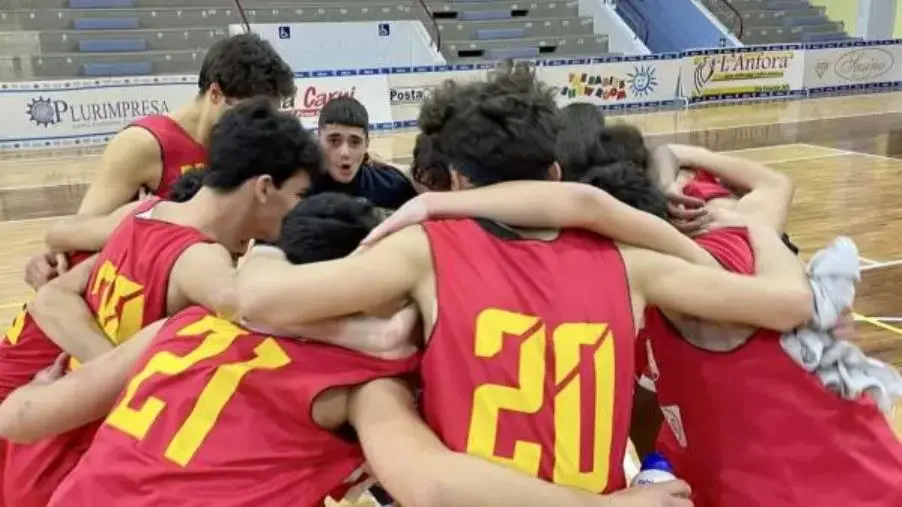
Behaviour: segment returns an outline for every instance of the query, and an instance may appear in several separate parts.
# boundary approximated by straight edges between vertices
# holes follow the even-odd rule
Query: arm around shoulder
[[[809,288],[800,286],[796,280],[783,281],[729,273],[721,269],[693,265],[673,257],[641,249],[621,247],[633,289],[640,291],[648,303],[662,308],[712,321],[737,323],[781,331],[790,330],[810,320],[813,310],[813,297]]]
[[[185,306],[194,305],[200,305],[222,315],[232,315],[235,310],[235,302],[222,291],[223,286],[231,282],[235,276],[235,264],[230,254],[222,245],[215,243],[197,243],[187,248],[178,259],[173,267],[170,277],[170,285],[175,287],[178,292],[177,296],[184,302]]]
[[[92,215],[76,215],[55,223],[50,227],[45,235],[45,242],[52,252],[86,251],[88,252],[99,251],[105,244],[122,219],[134,210],[141,203],[137,202],[131,202],[121,206],[109,214],[96,216]]]

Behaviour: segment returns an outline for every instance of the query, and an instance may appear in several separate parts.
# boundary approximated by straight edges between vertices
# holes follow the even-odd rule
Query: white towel
[[[864,394],[870,396],[886,414],[893,409],[893,396],[902,396],[902,377],[894,367],[876,359],[868,357],[854,344],[834,338],[830,332],[842,314],[853,302],[855,294],[855,285],[860,279],[860,272],[857,247],[849,238],[839,237],[830,246],[817,252],[808,265],[810,284],[815,300],[815,314],[808,326],[782,334],[781,343],[784,350],[807,371],[816,374],[825,386],[845,399],[852,400]]]

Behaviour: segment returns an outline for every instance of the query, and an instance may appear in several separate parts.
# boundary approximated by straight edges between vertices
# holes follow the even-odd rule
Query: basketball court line
[[[893,161],[902,163],[902,159],[883,155],[871,154],[873,153],[860,152],[835,148],[822,146],[808,143],[793,143],[816,148],[820,148],[836,152],[836,156],[853,156],[851,155],[881,160]]]
[[[872,263],[867,265],[860,268],[861,271],[866,271],[902,265],[902,260],[893,260],[895,261],[880,262]],[[861,258],[858,259],[861,260]]]
[[[874,326],[896,335],[902,336],[902,328],[897,327],[886,323],[876,318],[856,313],[853,313],[853,317],[855,321],[867,323]]]

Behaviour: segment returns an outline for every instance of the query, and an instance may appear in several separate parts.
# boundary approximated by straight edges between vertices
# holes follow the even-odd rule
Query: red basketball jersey
[[[474,220],[427,222],[425,228],[431,245],[437,282],[438,314],[435,328],[424,355],[422,370],[424,416],[448,448],[488,458],[544,480],[597,493],[614,491],[626,486],[622,465],[627,441],[633,391],[633,351],[634,327],[625,267],[619,251],[610,240],[578,231],[563,231],[555,241],[505,240],[487,232]]]
[[[153,198],[141,204],[119,224],[100,253],[91,274],[84,297],[106,335],[115,345],[119,345],[147,325],[167,316],[166,300],[170,273],[174,264],[190,245],[212,240],[195,229],[152,219],[147,216],[159,199]],[[4,474],[4,492],[7,502],[18,507],[44,506],[55,488],[75,465],[90,443],[98,424],[93,424],[28,445],[9,445],[7,463]]]
[[[378,378],[410,373],[418,364],[417,358],[395,361],[379,360],[340,348],[259,334],[239,327],[200,307],[191,307],[170,319],[138,364],[134,376],[79,465],[58,489],[49,505],[70,507],[112,505],[119,507],[196,506],[239,507],[321,506],[325,496],[347,488],[347,480],[357,474],[364,460],[358,445],[318,426],[312,417],[315,398],[330,388],[356,385]]]
[[[687,196],[700,199],[706,202],[714,199],[733,196],[732,192],[726,188],[712,175],[700,169],[696,169],[692,179],[685,184],[681,192]]]
[[[179,123],[169,116],[161,115],[151,115],[137,120],[130,125],[145,129],[155,137],[160,147],[162,167],[162,172],[159,184],[156,189],[152,189],[153,194],[167,198],[173,185],[184,173],[194,169],[205,169],[207,158],[207,149],[196,141]]]
[[[760,330],[741,347],[731,352],[709,352],[687,343],[659,311],[649,310],[645,326],[652,345],[657,372],[656,391],[667,421],[659,438],[659,448],[673,462],[677,475],[691,483],[696,507],[794,507],[827,506],[884,507],[902,505],[902,447],[883,415],[869,399],[846,401],[826,389],[817,377],[803,370],[782,349],[777,331]],[[755,260],[747,229],[742,228],[720,229],[696,239],[730,272],[754,274]]]

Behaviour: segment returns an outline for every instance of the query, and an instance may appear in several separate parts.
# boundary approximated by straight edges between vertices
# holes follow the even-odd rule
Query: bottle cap
[[[655,452],[645,456],[641,463],[641,471],[650,470],[658,470],[673,474],[673,471],[672,467],[665,457],[659,453]]]

